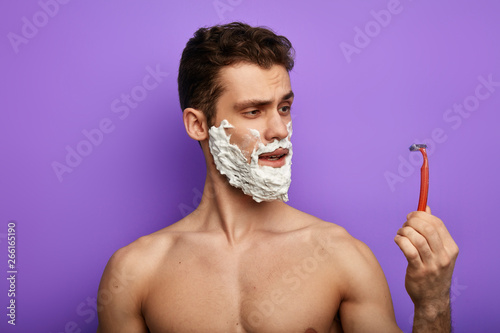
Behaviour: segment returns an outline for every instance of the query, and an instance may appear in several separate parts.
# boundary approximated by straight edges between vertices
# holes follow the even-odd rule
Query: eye
[[[250,111],[244,112],[244,115],[252,117],[254,117],[258,115],[259,115],[260,111],[261,110],[254,110]]]
[[[277,110],[281,113],[284,114],[289,114],[291,110],[291,106],[287,105],[281,107]]]

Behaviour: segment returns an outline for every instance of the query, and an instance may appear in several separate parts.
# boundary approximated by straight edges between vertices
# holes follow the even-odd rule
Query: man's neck
[[[208,170],[203,195],[200,204],[193,214],[200,225],[200,229],[209,231],[219,231],[224,232],[229,244],[233,245],[256,232],[263,231],[271,231],[279,229],[284,219],[283,212],[289,208],[285,203],[280,201],[262,202],[258,203],[253,200],[251,196],[244,194],[241,190],[230,185],[226,177],[222,175],[216,170]]]

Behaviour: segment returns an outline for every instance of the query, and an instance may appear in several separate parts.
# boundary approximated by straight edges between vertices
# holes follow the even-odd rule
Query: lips
[[[259,164],[264,165],[266,165],[274,167],[279,167],[285,164],[284,158],[288,155],[289,151],[289,150],[284,148],[280,148],[270,153],[259,154]]]

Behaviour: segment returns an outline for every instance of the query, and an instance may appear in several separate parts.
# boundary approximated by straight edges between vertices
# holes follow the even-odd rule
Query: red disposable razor
[[[414,144],[409,147],[409,151],[420,151],[423,156],[423,164],[421,168],[421,180],[420,193],[418,207],[417,211],[424,211],[426,210],[428,194],[429,180],[429,171],[428,160],[426,150],[427,146],[424,144]]]

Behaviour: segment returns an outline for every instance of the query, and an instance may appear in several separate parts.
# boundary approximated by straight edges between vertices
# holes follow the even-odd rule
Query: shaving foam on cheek
[[[235,187],[239,188],[246,194],[251,196],[256,202],[277,200],[288,201],[288,196],[287,192],[291,182],[291,168],[292,146],[290,139],[292,131],[291,122],[287,125],[289,136],[279,141],[276,140],[266,146],[260,142],[260,133],[256,130],[250,129],[251,136],[254,136],[258,144],[251,154],[251,160],[249,164],[240,148],[235,144],[230,144],[230,139],[231,135],[227,135],[225,129],[234,128],[227,120],[223,120],[219,127],[212,126],[209,130],[209,145],[210,151],[214,159],[214,163],[221,174],[226,175],[230,184]],[[267,166],[259,166],[258,162],[260,154],[272,152],[279,148],[285,148],[289,150],[288,154],[285,158],[285,165],[279,168],[275,168]]]

